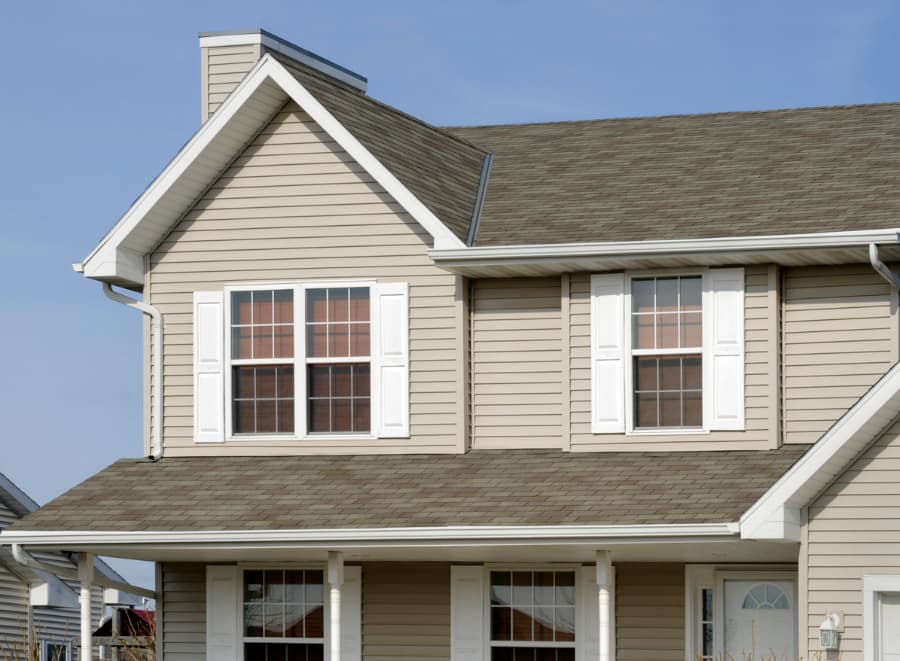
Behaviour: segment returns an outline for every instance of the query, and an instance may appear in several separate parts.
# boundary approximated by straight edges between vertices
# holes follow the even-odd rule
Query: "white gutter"
[[[739,523],[685,524],[533,526],[466,526],[395,528],[278,530],[192,531],[5,531],[0,538],[32,545],[106,546],[135,545],[273,546],[280,545],[313,547],[341,545],[346,547],[459,545],[468,544],[506,544],[590,543],[622,541],[665,542],[702,538],[727,540],[739,538],[740,529]]]
[[[109,283],[103,281],[102,286],[104,294],[113,301],[136,309],[149,316],[151,320],[153,339],[153,384],[156,389],[155,395],[153,416],[154,420],[150,457],[158,460],[163,454],[163,354],[163,320],[160,311],[155,307],[114,291]]]
[[[551,244],[539,244],[515,246],[477,247],[429,250],[429,255],[438,263],[467,265],[471,263],[569,259],[573,258],[612,257],[664,254],[690,254],[694,253],[835,248],[857,245],[864,246],[874,243],[897,243],[900,239],[900,228],[889,229],[805,234],[670,240]]]
[[[900,277],[896,274],[880,259],[878,246],[875,242],[869,245],[869,254],[870,262],[874,269],[889,283],[896,289],[900,289]]]
[[[71,580],[80,580],[81,576],[78,570],[45,563],[38,560],[25,551],[19,543],[11,543],[12,556],[17,563],[35,570]],[[134,595],[155,599],[157,595],[154,591],[127,583],[113,580],[99,574],[93,574],[92,583],[102,587],[114,589]]]

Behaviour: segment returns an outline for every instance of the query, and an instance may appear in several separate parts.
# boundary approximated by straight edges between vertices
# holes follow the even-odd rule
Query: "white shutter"
[[[460,565],[451,567],[451,661],[484,661],[486,618],[484,607],[486,598],[485,589],[485,569],[481,566]]]
[[[224,442],[224,296],[222,291],[216,292],[195,292],[193,308],[194,318],[194,437],[197,442]]]
[[[576,661],[596,661],[600,658],[599,653],[599,589],[597,583],[597,571],[594,565],[579,567],[577,576],[576,621]],[[615,605],[615,567],[610,567],[610,659],[615,659],[616,642]]]
[[[406,283],[380,283],[374,287],[375,304],[373,345],[375,350],[373,358],[376,377],[373,381],[374,391],[375,429],[378,437],[409,437],[409,350],[408,327],[408,287]]]
[[[706,356],[704,374],[704,399],[708,425],[711,430],[743,430],[745,422],[744,407],[744,269],[714,269],[707,272],[704,279],[705,310],[704,317]]]
[[[360,661],[362,657],[361,652],[362,635],[361,608],[361,566],[344,566],[344,580],[341,590],[341,661]]]
[[[624,273],[593,275],[591,279],[591,377],[592,389],[591,404],[592,433],[623,433],[625,429],[625,319],[624,315],[625,285]]]
[[[223,661],[235,661],[237,657],[240,625],[239,617],[240,607],[238,600],[239,588],[239,569],[233,565],[208,565],[206,575],[206,658],[210,660]]]

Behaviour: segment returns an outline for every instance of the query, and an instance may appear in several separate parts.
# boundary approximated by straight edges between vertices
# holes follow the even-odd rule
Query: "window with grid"
[[[366,287],[330,287],[306,290],[306,317],[307,425],[309,433],[365,433],[371,430],[371,343],[370,290]]]
[[[633,425],[634,429],[699,428],[703,426],[702,405],[702,280],[700,276],[670,276],[660,277],[636,278],[632,280],[631,300],[633,400]]]
[[[491,661],[575,661],[575,571],[490,571],[490,633]]]
[[[288,569],[282,570],[266,569],[262,570],[245,570],[243,574],[243,633],[244,661],[324,661],[324,576],[321,570]]]

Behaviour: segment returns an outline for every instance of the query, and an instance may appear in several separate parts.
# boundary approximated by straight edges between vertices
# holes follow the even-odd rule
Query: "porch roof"
[[[484,450],[454,455],[352,455],[273,457],[206,457],[120,460],[13,525],[12,532],[93,531],[230,531],[428,527],[451,526],[529,526],[733,523],[808,449],[808,445],[786,445],[775,451],[568,453],[556,450]]]

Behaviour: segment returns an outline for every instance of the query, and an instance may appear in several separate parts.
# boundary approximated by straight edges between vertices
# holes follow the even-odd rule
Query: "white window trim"
[[[61,646],[66,648],[66,658],[58,661],[73,661],[73,645],[71,641],[63,641],[48,639],[40,639],[39,651],[40,661],[57,661],[57,659],[51,657],[47,646]]]
[[[228,283],[224,286],[224,370],[225,442],[275,442],[313,440],[342,441],[377,440],[376,393],[375,379],[377,360],[374,329],[377,325],[376,294],[376,280],[317,280],[311,281]],[[307,290],[334,287],[364,287],[369,289],[370,303],[370,395],[371,399],[370,432],[337,434],[320,432],[307,433],[306,335],[305,295]],[[295,433],[263,434],[234,434],[233,429],[232,366],[231,298],[233,292],[271,290],[290,289],[294,292],[294,358],[286,360],[273,359],[272,364],[294,363],[294,401]]]
[[[864,661],[875,661],[880,657],[878,648],[880,631],[878,626],[880,598],[884,593],[900,593],[900,574],[865,574],[863,578],[863,657]]]
[[[699,624],[702,607],[699,598],[701,589],[713,589],[713,645],[712,650],[714,659],[724,658],[722,641],[724,640],[724,581],[729,580],[772,581],[791,581],[793,586],[792,595],[795,617],[800,617],[798,572],[793,568],[782,565],[773,565],[749,568],[739,565],[698,564],[685,566],[685,658],[692,659],[698,658],[697,651],[702,645],[701,633]],[[795,628],[795,646],[799,646],[802,631],[798,622]]]
[[[626,363],[623,367],[625,384],[625,436],[659,436],[710,435],[710,418],[707,402],[710,396],[707,368],[709,360],[709,341],[707,331],[709,320],[709,305],[706,282],[708,269],[666,269],[662,270],[626,272],[623,303],[624,333],[624,358]],[[633,370],[632,281],[638,279],[677,276],[701,276],[702,300],[701,304],[702,344],[701,352],[702,394],[702,427],[675,427],[638,429],[634,427],[634,394],[633,390],[634,378]],[[667,354],[682,355],[684,350],[668,351],[664,349],[647,352],[653,355]]]
[[[483,574],[484,596],[483,608],[484,616],[484,659],[490,659],[494,642],[502,642],[498,647],[567,647],[577,651],[577,644],[578,628],[576,624],[576,640],[571,642],[543,641],[491,641],[491,627],[490,572],[495,571],[529,571],[533,572],[546,571],[568,571],[575,574],[575,611],[576,623],[578,622],[579,594],[579,571],[583,566],[575,563],[562,563],[558,564],[546,563],[541,564],[521,563],[502,563],[492,564],[484,564]]]
[[[268,563],[238,563],[238,579],[236,583],[238,612],[237,653],[236,661],[244,661],[244,644],[249,640],[244,634],[243,592],[244,586],[244,575],[245,571],[266,570],[276,571],[283,570],[314,570],[323,572],[323,616],[324,620],[322,644],[327,659],[328,641],[330,637],[330,600],[328,596],[329,586],[327,565],[319,563]],[[248,642],[279,642],[278,638],[251,638]],[[320,639],[311,639],[303,641],[309,643],[318,643]]]

